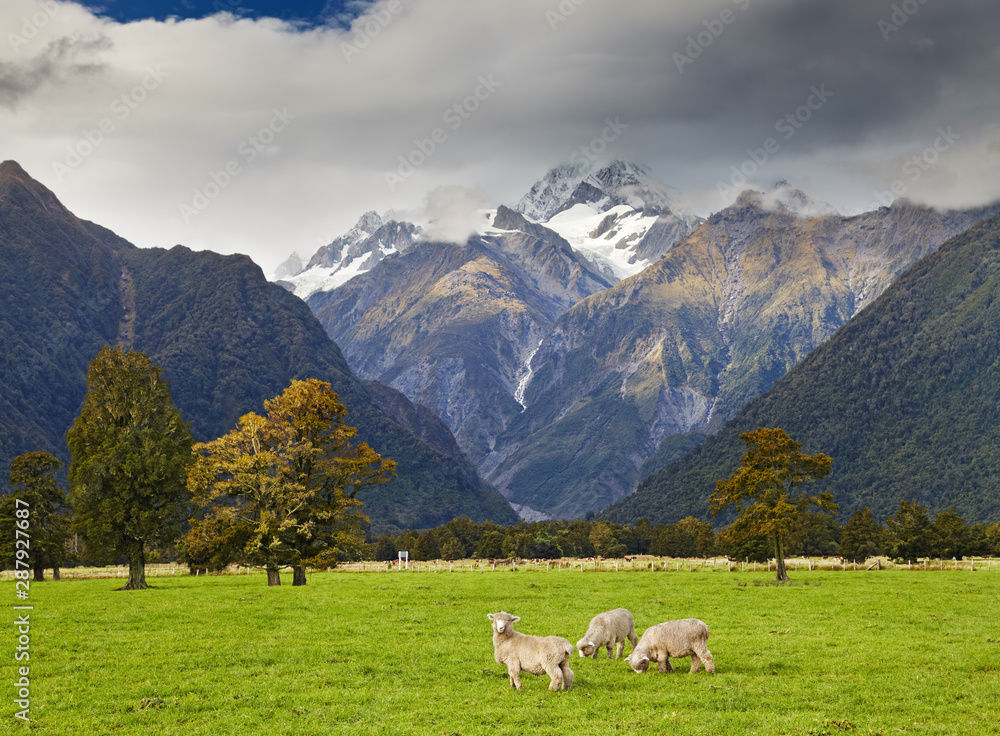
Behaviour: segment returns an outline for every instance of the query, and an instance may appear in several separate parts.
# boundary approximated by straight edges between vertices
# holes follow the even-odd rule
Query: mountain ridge
[[[230,430],[240,414],[261,410],[263,401],[279,394],[294,377],[329,380],[345,404],[362,440],[399,463],[398,478],[376,489],[366,489],[365,508],[376,529],[433,527],[459,514],[507,523],[516,518],[502,498],[479,479],[465,457],[450,454],[447,429],[428,413],[360,382],[304,302],[266,279],[258,266],[244,255],[225,256],[178,246],[169,250],[137,248],[98,226],[78,220],[17,165],[0,166],[0,297],[7,305],[0,327],[5,352],[0,367],[0,390],[6,420],[0,428],[0,462],[7,463],[19,453],[43,448],[67,460],[63,433],[70,427],[84,396],[87,365],[100,348],[124,337],[132,348],[147,353],[170,383],[175,402],[200,440],[212,439]],[[438,438],[436,446],[427,445],[378,406],[373,392],[387,405],[396,403],[395,417],[413,419],[415,431]]]
[[[600,516],[621,523],[645,517],[654,523],[675,521],[687,515],[707,518],[707,500],[716,480],[732,474],[744,449],[737,434],[761,426],[780,426],[802,444],[805,452],[826,452],[834,459],[833,474],[814,490],[833,492],[843,519],[867,505],[879,519],[891,515],[903,500],[927,506],[934,513],[953,507],[971,523],[994,520],[1000,497],[1000,466],[994,450],[1000,438],[997,407],[1000,395],[1000,218],[996,213],[953,238],[917,262],[835,334],[764,393],[743,407],[721,430],[685,456],[646,478],[633,495],[608,507]]]

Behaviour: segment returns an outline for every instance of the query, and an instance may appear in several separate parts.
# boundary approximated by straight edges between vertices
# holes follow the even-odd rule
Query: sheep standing
[[[514,630],[513,624],[521,619],[504,612],[487,614],[492,623],[495,662],[507,666],[511,686],[523,690],[519,675],[523,671],[536,675],[549,674],[551,680],[549,689],[555,691],[562,689],[569,690],[575,676],[567,664],[574,648],[568,640],[558,636],[541,637],[523,634]]]
[[[581,657],[592,657],[596,660],[599,650],[606,645],[608,659],[616,658],[623,655],[626,639],[632,644],[633,652],[639,640],[635,633],[633,616],[627,609],[619,608],[598,614],[591,620],[586,633],[578,642],[576,646]]]
[[[703,660],[708,673],[715,673],[714,659],[706,646],[710,631],[705,623],[697,619],[683,619],[654,625],[646,630],[628,659],[630,665],[634,671],[642,673],[646,671],[651,661],[659,663],[658,672],[663,673],[674,670],[669,662],[670,657],[692,657],[690,673],[698,672]]]

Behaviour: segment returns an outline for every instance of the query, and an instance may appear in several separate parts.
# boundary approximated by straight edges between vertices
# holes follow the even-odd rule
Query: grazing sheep
[[[647,629],[627,660],[634,671],[641,673],[646,671],[651,661],[659,663],[658,670],[661,674],[673,670],[669,657],[692,657],[690,673],[698,672],[703,660],[708,673],[715,673],[715,667],[712,655],[706,646],[710,631],[705,623],[697,619],[684,619],[657,624]]]
[[[504,612],[487,614],[492,623],[495,662],[507,666],[511,686],[519,690],[523,689],[520,679],[521,670],[536,675],[549,674],[551,680],[549,689],[555,691],[562,689],[569,690],[575,676],[567,664],[574,648],[568,640],[558,636],[541,637],[523,634],[514,630],[513,624],[521,619]]]
[[[607,646],[607,657],[611,659],[623,656],[626,639],[630,642],[634,650],[637,645],[638,639],[635,633],[633,616],[627,609],[619,608],[598,614],[591,620],[586,633],[576,644],[578,650],[581,657],[591,657],[596,659],[599,651],[602,647]]]

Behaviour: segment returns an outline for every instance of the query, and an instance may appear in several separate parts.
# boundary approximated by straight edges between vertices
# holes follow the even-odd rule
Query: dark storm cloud
[[[481,187],[489,203],[515,203],[549,167],[590,152],[632,158],[690,196],[701,215],[725,206],[729,185],[760,187],[786,177],[842,209],[864,206],[899,180],[909,196],[955,207],[1000,198],[999,129],[1000,3],[962,0],[378,0],[347,3],[329,26],[312,27],[224,15],[208,19],[121,24],[95,17],[76,4],[62,4],[29,46],[0,49],[0,127],[27,169],[85,212],[144,245],[186,245],[250,253],[263,265],[275,265],[295,247],[305,254],[349,228],[364,210],[417,209],[437,186]],[[109,104],[136,89],[149,69],[162,70],[165,81],[139,103],[63,180],[44,176],[111,114]],[[274,109],[287,110],[293,122],[248,159],[239,148],[268,122]],[[210,204],[186,220],[178,216],[178,205],[191,202],[233,162],[239,170]],[[16,28],[40,9],[42,0],[3,0],[0,23]],[[67,41],[102,36],[113,39],[115,46],[95,58]],[[924,162],[919,177],[906,178],[915,156]],[[98,74],[80,76],[98,60],[108,66]],[[602,135],[613,120],[614,136]]]
[[[997,110],[997,81],[1000,77],[996,29],[1000,27],[1000,4],[971,0],[850,3],[837,0],[806,2],[757,2],[704,4],[703,19],[686,27],[670,23],[658,62],[663,78],[661,105],[655,112],[661,123],[692,123],[703,127],[708,148],[718,147],[720,136],[751,145],[778,120],[805,103],[811,87],[824,85],[833,94],[829,104],[809,121],[808,146],[854,145],[876,137],[899,135],[928,119],[952,116],[986,122]],[[726,9],[733,15],[732,23],[722,25],[719,16]]]

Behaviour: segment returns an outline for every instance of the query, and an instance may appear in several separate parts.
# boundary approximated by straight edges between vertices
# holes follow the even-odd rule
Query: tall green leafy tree
[[[58,484],[55,474],[64,463],[47,452],[29,452],[12,459],[10,475],[11,493],[0,497],[0,554],[5,561],[14,559],[17,545],[14,529],[16,507],[26,508],[29,520],[28,551],[33,571],[33,581],[43,582],[45,568],[52,568],[54,577],[59,579],[59,569],[66,559],[66,542],[70,535],[71,522],[65,492]]]
[[[177,538],[182,521],[187,517],[190,497],[184,485],[193,442],[189,428],[174,405],[167,382],[162,379],[161,372],[144,353],[106,347],[90,363],[83,406],[67,436],[71,459],[69,470],[70,501],[75,511],[74,528],[80,535],[89,554],[96,560],[109,562],[124,556],[129,562],[129,578],[122,590],[148,589],[145,579],[145,547],[147,543],[169,544]]]
[[[922,557],[932,556],[935,540],[935,534],[933,526],[928,516],[926,507],[910,501],[901,501],[896,514],[886,519],[885,525],[884,550],[892,557],[912,561]]]
[[[199,504],[209,510],[204,519],[192,521],[192,529],[185,539],[190,559],[221,565],[230,560],[266,568],[269,585],[280,585],[280,569],[289,566],[293,569],[293,585],[306,584],[305,566],[333,566],[340,555],[352,555],[362,549],[361,526],[368,520],[359,510],[358,490],[390,480],[396,463],[379,455],[367,444],[355,441],[357,430],[344,422],[348,412],[328,383],[312,379],[292,382],[282,395],[265,402],[266,418],[252,413],[241,418],[238,427],[220,439],[194,446],[197,458],[188,475],[188,487]]]
[[[961,558],[966,555],[980,554],[984,545],[976,540],[976,530],[966,524],[963,518],[952,507],[949,510],[936,514],[933,524],[934,536],[933,554],[938,557],[945,558]]]
[[[738,520],[747,530],[770,539],[776,562],[778,582],[788,580],[785,562],[787,538],[801,514],[815,507],[832,515],[839,509],[829,492],[810,496],[804,490],[814,481],[826,477],[832,470],[832,459],[824,454],[808,455],[801,452],[801,443],[795,441],[781,428],[758,428],[740,435],[748,449],[737,472],[728,479],[717,481],[716,488],[708,501],[713,515],[730,505],[736,506],[739,514]]]
[[[845,524],[841,532],[840,553],[844,559],[854,561],[864,561],[869,558],[882,554],[884,531],[883,527],[876,519],[869,507],[865,507],[855,512]]]

